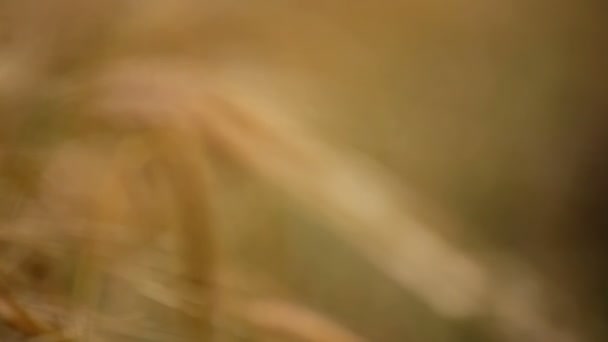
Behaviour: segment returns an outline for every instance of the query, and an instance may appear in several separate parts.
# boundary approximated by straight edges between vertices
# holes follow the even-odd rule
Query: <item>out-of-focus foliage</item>
[[[605,338],[601,323],[607,318],[605,253],[599,242],[608,222],[602,205],[606,182],[608,144],[605,91],[604,4],[592,1],[447,2],[443,1],[331,1],[57,0],[0,0],[0,340],[5,341],[362,341],[585,341]]]

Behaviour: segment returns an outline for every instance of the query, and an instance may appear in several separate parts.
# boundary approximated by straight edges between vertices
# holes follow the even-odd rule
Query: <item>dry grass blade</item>
[[[207,197],[209,193],[207,178],[209,174],[209,170],[205,163],[205,157],[197,142],[192,140],[187,132],[179,131],[175,132],[169,131],[169,134],[161,134],[154,143],[161,154],[161,159],[166,165],[170,180],[176,194],[179,209],[177,226],[175,232],[178,242],[178,247],[177,251],[181,254],[180,258],[184,267],[183,272],[189,286],[183,290],[188,293],[188,288],[196,288],[197,298],[193,301],[189,300],[182,304],[185,309],[194,304],[198,307],[193,321],[187,324],[189,328],[198,339],[210,339],[210,324],[213,320],[214,304],[213,296],[214,252],[211,247],[213,239],[210,224],[209,200]]]
[[[204,120],[207,133],[220,141],[239,160],[334,222],[330,227],[343,239],[347,240],[358,248],[391,277],[426,300],[440,312],[449,316],[471,315],[480,309],[486,290],[487,275],[480,264],[458,251],[404,209],[406,207],[395,193],[396,182],[385,172],[366,160],[323,144],[321,139],[289,126],[273,127],[270,123],[279,120],[264,120],[248,111],[242,111],[220,102],[217,107],[217,115],[207,115]],[[433,266],[433,272],[426,271],[430,262]]]

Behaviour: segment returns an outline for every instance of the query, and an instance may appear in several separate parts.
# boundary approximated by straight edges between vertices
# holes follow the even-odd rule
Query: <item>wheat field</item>
[[[603,341],[608,310],[604,247],[606,215],[603,205],[607,185],[606,50],[605,5],[596,0],[455,2],[411,0],[346,1],[76,0],[0,0],[0,341],[308,341],[312,342],[491,341],[555,342]]]

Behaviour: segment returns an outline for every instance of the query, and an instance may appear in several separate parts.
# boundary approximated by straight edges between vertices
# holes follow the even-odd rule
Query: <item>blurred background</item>
[[[553,341],[604,341],[608,308],[605,247],[608,210],[604,206],[608,167],[606,6],[602,1],[362,1],[61,0],[0,0],[0,341]]]

